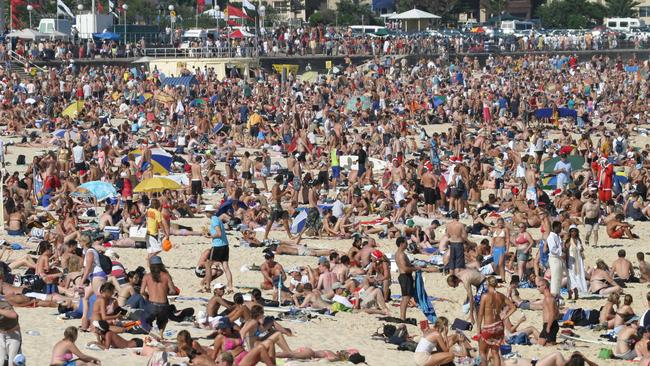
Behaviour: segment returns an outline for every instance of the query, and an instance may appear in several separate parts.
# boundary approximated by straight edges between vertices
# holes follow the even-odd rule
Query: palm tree
[[[607,11],[608,16],[613,17],[633,17],[638,15],[638,10],[634,8],[641,4],[640,2],[635,0],[605,0]]]

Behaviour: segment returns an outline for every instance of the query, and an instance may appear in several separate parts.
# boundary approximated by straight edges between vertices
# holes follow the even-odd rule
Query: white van
[[[500,29],[502,33],[507,34],[513,34],[518,33],[529,32],[533,30],[535,23],[527,21],[509,20],[505,20],[501,22]]]
[[[646,25],[643,20],[636,18],[605,18],[604,25],[608,28],[613,30],[627,33],[633,28],[638,28]]]
[[[181,42],[180,47],[182,49],[186,49],[190,48],[192,42],[197,41],[203,43],[207,40],[207,31],[203,29],[191,29],[184,32],[181,38]]]
[[[353,35],[372,34],[374,34],[381,29],[387,30],[385,29],[387,28],[383,26],[363,25],[352,25],[354,26],[350,26]]]

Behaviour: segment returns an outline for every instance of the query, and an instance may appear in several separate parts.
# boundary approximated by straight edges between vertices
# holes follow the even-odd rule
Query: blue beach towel
[[[416,299],[418,306],[431,324],[437,320],[437,316],[434,308],[432,304],[429,299],[425,289],[424,283],[421,270],[415,273],[415,292],[413,295],[414,299]]]

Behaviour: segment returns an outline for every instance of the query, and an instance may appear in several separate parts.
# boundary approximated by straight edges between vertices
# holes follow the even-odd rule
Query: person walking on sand
[[[163,338],[164,331],[168,321],[171,310],[168,301],[168,295],[176,295],[178,291],[173,282],[172,278],[165,268],[161,258],[158,256],[152,256],[149,261],[150,267],[150,273],[145,274],[142,281],[141,293],[147,301],[145,306],[144,319],[147,326],[153,326],[154,320],[160,331],[160,338]]]
[[[395,254],[396,262],[399,273],[398,280],[401,290],[400,313],[400,320],[406,320],[406,311],[415,289],[415,284],[413,276],[413,272],[417,271],[421,269],[419,266],[413,266],[406,254],[407,242],[405,238],[400,236],[396,240],[396,244],[398,248]]]
[[[509,318],[517,309],[514,303],[504,295],[496,291],[497,281],[494,276],[490,276],[486,280],[488,287],[487,291],[481,298],[478,313],[477,325],[479,342],[479,351],[481,359],[481,365],[488,365],[488,357],[492,359],[491,366],[501,366],[500,346],[505,343],[504,338],[504,325],[503,321]],[[505,314],[502,319],[501,315],[505,309]]]
[[[169,240],[169,228],[166,221],[162,219],[160,200],[155,198],[151,200],[151,207],[146,212],[146,223],[147,229],[146,240],[146,244],[148,255],[148,259],[158,254],[162,251],[162,241],[160,237],[160,229],[162,228],[165,240]]]
[[[205,268],[211,268],[215,261],[221,267],[226,276],[227,284],[227,292],[229,293],[233,292],[233,283],[232,274],[229,267],[229,245],[226,231],[223,223],[217,214],[217,210],[211,205],[206,205],[205,212],[212,215],[208,235],[212,241],[212,246],[205,264]],[[206,274],[201,283],[204,292],[209,292],[211,287],[212,277],[212,271],[206,270]]]
[[[598,247],[598,234],[600,215],[600,206],[595,193],[591,193],[584,204],[581,211],[581,217],[583,222],[585,226],[585,245],[589,246],[591,234],[593,233],[593,239],[594,247]]]
[[[545,279],[540,279],[538,285],[538,291],[544,296],[543,301],[543,325],[538,340],[538,344],[543,346],[556,344],[557,334],[559,330],[559,325],[557,321],[559,312],[558,308],[558,304],[555,297],[551,292],[549,288],[549,282]]]

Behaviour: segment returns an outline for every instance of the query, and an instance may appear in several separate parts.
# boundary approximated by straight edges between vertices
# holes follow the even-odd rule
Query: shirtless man
[[[579,199],[579,194],[575,194],[577,195],[572,195],[569,199],[567,203],[567,208],[571,217],[581,217],[582,215],[583,202]]]
[[[191,167],[191,189],[192,195],[196,196],[200,199],[203,192],[202,183],[203,176],[202,174],[200,162],[200,157],[196,156],[193,160]]]
[[[294,163],[290,169],[293,174],[293,182],[292,180],[293,193],[291,199],[291,203],[296,202],[295,203],[299,202],[299,198],[302,186],[302,168],[300,160],[296,158]]]
[[[424,202],[425,204],[427,217],[431,218],[431,217],[435,215],[436,210],[435,191],[435,178],[432,172],[425,168],[424,172],[421,177],[421,184],[423,189],[424,197]]]
[[[93,305],[91,319],[93,323],[100,321],[106,321],[110,323],[110,324],[114,324],[114,320],[121,318],[121,314],[109,314],[109,308],[113,303],[113,296],[116,290],[114,285],[109,282],[102,284],[100,289],[100,293]]]
[[[559,313],[557,301],[550,291],[550,287],[549,282],[545,279],[540,279],[538,283],[538,290],[544,296],[543,303],[544,303],[543,310],[543,325],[538,340],[538,344],[542,346],[556,344],[557,334],[559,330],[559,325],[557,321]]]
[[[115,208],[113,205],[107,204],[104,211],[100,216],[99,221],[99,230],[103,231],[106,226],[115,226],[112,215],[116,212]]]
[[[400,184],[404,181],[406,176],[406,172],[403,166],[400,165],[398,160],[399,159],[395,158],[392,161],[392,167],[390,168],[391,176],[391,182],[396,186]]]
[[[639,279],[641,283],[643,283],[650,282],[650,265],[644,261],[644,253],[639,251],[636,255],[639,265]]]
[[[504,325],[503,321],[509,318],[517,309],[513,302],[504,295],[496,291],[497,281],[495,277],[491,276],[486,279],[488,286],[487,291],[481,298],[478,313],[477,325],[479,342],[479,350],[481,358],[481,365],[488,365],[488,355],[492,359],[491,366],[501,366],[500,347],[504,340]],[[505,313],[502,318],[501,313]]]
[[[385,302],[389,300],[390,293],[389,289],[391,281],[390,264],[389,260],[385,257],[381,251],[376,250],[371,253],[371,264],[369,269],[367,273],[375,276],[375,280],[382,290]]]
[[[624,249],[620,249],[617,254],[618,258],[612,263],[611,268],[611,275],[615,281],[619,279],[627,283],[638,283],[639,279],[635,277],[632,263],[626,259],[626,252]]]
[[[162,260],[159,256],[153,256],[149,259],[150,269],[150,273],[145,274],[142,281],[141,293],[148,301],[145,307],[144,317],[146,324],[152,326],[155,320],[156,324],[160,331],[160,338],[163,338],[164,331],[168,321],[168,317],[171,312],[168,301],[168,295],[176,295],[178,291],[171,277],[163,265]]]
[[[283,181],[282,174],[275,177],[275,183],[271,191],[272,195],[271,199],[274,205],[271,209],[271,212],[265,229],[264,240],[268,240],[269,233],[274,222],[281,219],[286,232],[290,240],[295,239],[291,234],[288,218],[289,219],[288,212],[282,208],[282,197],[286,195],[290,195],[291,193],[285,189],[281,189],[281,185]]]
[[[221,283],[216,283],[212,285],[213,289],[213,295],[208,302],[206,306],[206,313],[208,318],[215,317],[219,315],[219,310],[223,307],[226,309],[230,309],[233,307],[234,303],[223,298],[225,291],[226,286]]]
[[[450,215],[452,221],[446,224],[446,234],[449,239],[449,248],[450,246],[449,254],[448,267],[452,275],[456,274],[460,270],[465,268],[465,252],[464,244],[467,239],[467,232],[465,224],[461,223],[459,220],[459,213],[453,210]]]
[[[260,287],[263,290],[269,290],[275,288],[279,279],[284,283],[285,275],[284,270],[281,264],[280,264],[274,260],[275,255],[272,251],[267,251],[264,255],[265,261],[260,267],[260,271],[262,274],[264,279]]]
[[[589,195],[587,200],[582,207],[581,214],[581,219],[585,226],[585,243],[588,247],[589,243],[591,234],[593,233],[594,241],[594,247],[598,247],[598,234],[600,214],[600,206],[597,199],[595,194],[593,193]]]
[[[631,232],[631,229],[635,226],[624,222],[624,215],[619,213],[615,215],[615,217],[606,224],[606,231],[610,238],[615,239],[635,239],[639,237]]]
[[[406,320],[406,311],[415,288],[413,273],[421,269],[421,267],[412,265],[406,253],[407,243],[406,239],[403,237],[398,237],[396,240],[396,244],[398,248],[395,254],[395,258],[399,273],[398,280],[401,290],[400,313],[400,320]]]
[[[470,322],[474,324],[475,322],[475,314],[479,308],[482,295],[487,291],[487,285],[485,276],[475,269],[462,269],[455,274],[448,276],[447,281],[448,285],[453,288],[457,287],[462,283],[467,295],[467,301],[469,304]],[[472,294],[472,286],[476,287],[476,293]]]
[[[319,264],[318,269],[320,273],[317,284],[316,290],[320,290],[324,292],[331,292],[333,284],[337,282],[338,278],[336,273],[331,272],[330,268],[330,264],[328,260],[324,258],[319,259]]]
[[[297,295],[293,295],[294,299],[294,304],[302,308],[308,307],[315,308],[326,309],[330,307],[330,304],[329,304],[323,300],[320,293],[313,290],[313,286],[309,283],[303,285],[303,294],[304,298],[301,303],[298,300]]]
[[[337,282],[344,283],[348,279],[350,272],[350,259],[348,255],[341,255],[340,259],[339,263],[338,263],[332,267],[331,271],[337,275]]]
[[[240,160],[241,166],[241,175],[244,182],[243,188],[244,187],[250,186],[250,185],[252,181],[252,172],[253,162],[250,158],[250,153],[247,151],[244,152],[244,157]]]
[[[538,203],[537,191],[536,188],[539,177],[539,173],[536,167],[533,163],[535,158],[529,157],[525,174],[526,190],[526,200],[533,200],[536,207]]]
[[[322,230],[323,224],[322,226],[321,215],[318,206],[318,199],[319,201],[321,182],[317,181],[308,189],[308,198],[309,206],[307,212],[307,218],[304,226],[298,236],[298,240],[300,240],[305,232],[311,229],[317,235],[319,240],[321,239]]]

